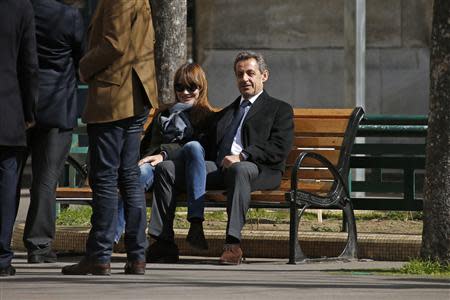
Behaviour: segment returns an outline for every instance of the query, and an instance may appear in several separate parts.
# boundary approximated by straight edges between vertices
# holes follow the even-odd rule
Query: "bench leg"
[[[304,206],[299,214],[297,206],[295,202],[291,202],[290,207],[290,220],[289,243],[289,264],[296,264],[296,262],[301,261],[306,259],[306,257],[302,251],[298,239],[298,228],[300,219],[303,213],[307,206]]]
[[[339,256],[339,258],[353,259],[357,259],[357,236],[356,223],[352,205],[350,201],[346,201],[346,203],[343,209],[343,216],[347,224],[348,236],[346,246],[342,253]]]

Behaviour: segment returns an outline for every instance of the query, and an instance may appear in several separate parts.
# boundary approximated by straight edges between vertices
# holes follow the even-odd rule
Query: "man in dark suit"
[[[32,158],[32,180],[30,198],[30,204],[25,225],[23,240],[28,252],[28,263],[47,263],[56,262],[56,255],[50,248],[55,236],[55,193],[58,180],[70,149],[72,130],[77,124],[77,75],[78,64],[83,52],[84,27],[82,17],[78,9],[54,0],[32,0],[35,16],[37,49],[39,64],[39,98],[36,117],[36,125],[28,131],[28,148]]]
[[[213,129],[213,133],[207,138],[212,145],[205,145],[207,174],[206,185],[207,189],[227,189],[227,209],[228,217],[226,241],[223,254],[220,258],[221,264],[240,264],[243,255],[240,245],[241,233],[249,206],[251,191],[273,189],[279,187],[287,156],[292,146],[293,136],[293,110],[289,104],[271,97],[264,91],[263,87],[269,76],[269,71],[262,55],[254,52],[241,52],[235,58],[234,69],[238,87],[241,95],[234,102],[219,113],[217,122]],[[176,204],[175,190],[181,189],[180,185],[183,181],[183,173],[178,164],[170,161],[165,161],[157,165],[154,188],[157,211],[153,212],[148,233],[157,240],[149,248],[147,260],[155,262],[176,261],[178,257],[178,249],[174,242],[174,235],[172,227]],[[193,239],[203,236],[203,232],[198,232]]]
[[[26,142],[26,128],[31,127],[35,119],[34,115],[38,92],[38,64],[36,51],[35,28],[33,10],[29,0],[1,0],[0,5],[0,276],[11,276],[15,274],[15,269],[11,265],[13,253],[10,247],[13,229],[20,197],[20,184],[19,175],[24,162]]]

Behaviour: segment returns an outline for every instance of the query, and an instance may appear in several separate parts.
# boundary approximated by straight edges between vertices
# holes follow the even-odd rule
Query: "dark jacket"
[[[32,0],[35,15],[37,48],[39,63],[39,76],[40,80],[39,97],[36,120],[38,126],[66,129],[75,128],[78,114],[77,109],[77,72],[79,60],[83,54],[84,26],[81,14],[76,8],[60,3],[54,0]]]
[[[34,16],[32,6],[28,0],[2,0],[0,3],[0,145],[5,146],[26,146],[26,122],[33,122],[35,107],[38,95],[38,67],[36,51],[35,31]]]
[[[140,152],[142,157],[154,155],[161,153],[163,150],[167,155],[167,159],[175,159],[179,149],[186,143],[194,139],[195,139],[196,133],[194,133],[195,129],[191,127],[189,120],[189,112],[187,111],[180,113],[187,122],[190,128],[186,129],[187,134],[183,139],[174,141],[174,137],[172,132],[164,134],[162,128],[160,120],[162,116],[169,117],[169,110],[165,110],[156,114],[146,131],[144,137],[141,142]],[[172,142],[168,141],[172,140]]]
[[[265,182],[260,185],[256,184],[254,189],[265,188],[274,188],[273,183],[278,184],[285,167],[287,157],[292,147],[294,133],[293,114],[293,108],[287,103],[271,97],[264,91],[257,99],[251,107],[243,122],[241,130],[241,135],[243,146],[243,150],[248,156],[248,160],[255,163],[260,171],[260,177],[257,181],[263,180]],[[228,126],[232,120],[234,112],[240,104],[240,96],[232,104],[225,108],[218,114],[215,129],[209,139],[209,144],[206,151],[206,158],[215,162],[217,154],[217,148],[225,134]]]

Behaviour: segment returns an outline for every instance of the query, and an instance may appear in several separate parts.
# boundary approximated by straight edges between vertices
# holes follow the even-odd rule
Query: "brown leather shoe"
[[[125,274],[131,274],[140,275],[144,275],[146,270],[146,262],[144,261],[128,261],[125,265],[124,270]]]
[[[92,263],[86,260],[87,259],[82,259],[79,263],[72,265],[66,266],[62,268],[62,274],[67,275],[85,275],[89,274],[96,275],[110,275],[111,273],[110,263],[103,264],[99,263]]]
[[[221,256],[219,262],[220,264],[231,265],[238,265],[241,263],[243,254],[240,244],[225,244],[224,247],[224,251]]]

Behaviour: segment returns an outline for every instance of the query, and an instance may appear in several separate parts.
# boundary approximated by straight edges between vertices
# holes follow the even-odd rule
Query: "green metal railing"
[[[352,199],[355,209],[376,210],[422,210],[423,179],[425,164],[425,141],[427,130],[427,115],[413,115],[409,116],[397,115],[367,115],[358,128],[357,137],[364,137],[363,141],[357,140],[354,146],[350,163],[352,169],[361,169],[365,170],[360,178],[352,178],[351,183]]]

